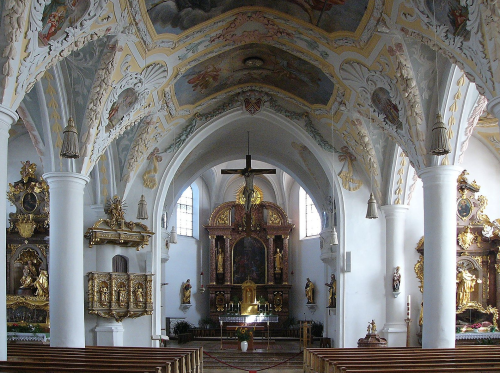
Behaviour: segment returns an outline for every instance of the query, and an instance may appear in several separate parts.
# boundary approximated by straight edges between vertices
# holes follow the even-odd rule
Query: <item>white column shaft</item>
[[[17,121],[18,115],[13,111],[1,105],[0,106],[0,175],[4,175],[0,184],[0,272],[0,320],[4,320],[0,324],[0,360],[7,361],[7,332],[5,319],[7,319],[6,310],[6,230],[7,224],[6,215],[6,204],[7,174],[8,146],[9,130],[12,124]]]
[[[43,175],[49,186],[50,196],[50,241],[49,284],[51,331],[51,346],[58,347],[85,347],[84,308],[83,240],[84,228],[83,216],[84,188],[89,179],[81,174],[65,172],[51,172]]]
[[[423,302],[424,306],[423,323],[423,338],[422,342],[423,348],[453,348],[455,344],[455,335],[456,259],[456,184],[461,168],[454,166],[438,166],[424,169],[418,173],[423,182],[424,200],[424,232],[425,236],[424,253],[424,287]]]

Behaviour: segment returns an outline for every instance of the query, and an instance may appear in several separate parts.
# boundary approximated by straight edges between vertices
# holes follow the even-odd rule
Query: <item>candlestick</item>
[[[407,297],[407,317],[408,319],[412,318],[410,316],[411,302],[411,298],[409,294]]]

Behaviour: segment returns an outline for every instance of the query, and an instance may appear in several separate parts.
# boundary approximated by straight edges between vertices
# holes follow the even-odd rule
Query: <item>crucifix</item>
[[[276,169],[252,169],[251,164],[251,156],[249,150],[249,132],[247,132],[248,136],[248,153],[246,156],[246,167],[243,169],[222,169],[220,174],[237,174],[242,175],[245,179],[245,185],[243,190],[243,194],[245,198],[245,210],[248,218],[249,217],[252,203],[252,199],[254,192],[254,179],[253,181],[255,175],[270,174],[276,174]],[[250,226],[251,219],[247,219],[247,226]]]

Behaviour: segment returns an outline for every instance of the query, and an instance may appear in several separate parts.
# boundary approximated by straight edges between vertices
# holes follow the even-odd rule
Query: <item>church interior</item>
[[[215,336],[243,323],[266,329],[271,336],[300,335],[304,323],[320,326],[319,336],[339,348],[357,347],[363,337],[373,334],[388,347],[452,348],[486,338],[500,341],[497,312],[500,307],[500,139],[498,123],[500,108],[500,4],[492,0],[242,0],[2,0],[0,8],[0,142],[0,226],[0,258],[0,316],[8,321],[0,326],[0,360],[6,360],[7,340],[18,325],[38,328],[53,347],[118,346],[159,347],[180,322],[217,331]]]

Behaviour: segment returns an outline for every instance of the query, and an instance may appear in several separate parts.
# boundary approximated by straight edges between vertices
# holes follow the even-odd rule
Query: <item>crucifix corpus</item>
[[[251,164],[251,156],[249,150],[249,132],[248,135],[248,153],[246,156],[246,167],[243,169],[222,169],[220,174],[237,174],[242,175],[245,179],[245,184],[243,192],[243,196],[245,197],[245,210],[247,215],[250,215],[250,213],[254,191],[254,175],[271,174],[276,174],[276,169],[252,169]],[[247,220],[248,224],[250,224],[250,220]]]

